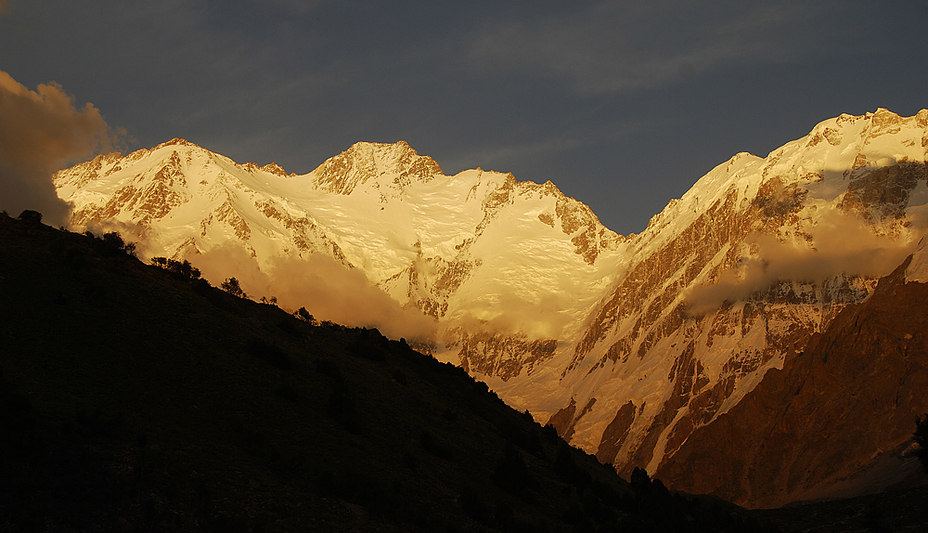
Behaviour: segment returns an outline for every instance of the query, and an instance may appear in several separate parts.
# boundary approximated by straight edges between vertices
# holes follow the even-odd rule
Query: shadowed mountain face
[[[110,235],[100,239],[45,227],[30,216],[18,221],[0,213],[0,480],[0,523],[11,530],[76,531],[102,530],[159,531],[510,531],[677,530],[695,525],[725,532],[761,527],[736,507],[713,500],[670,495],[663,486],[640,476],[633,487],[616,476],[615,472],[512,409],[459,368],[439,362],[373,330],[317,323],[306,313],[302,321],[274,306],[242,299],[213,288],[189,268],[161,269],[128,256],[123,241]]]
[[[763,158],[742,152],[715,168],[653,218],[644,233],[622,237],[604,228],[586,206],[561,194],[554,185],[517,181],[510,175],[477,169],[445,177],[437,163],[404,144],[359,143],[304,176],[291,175],[276,166],[240,165],[180,139],[131,154],[105,156],[56,174],[59,196],[75,204],[74,225],[133,232],[145,253],[193,261],[214,283],[235,274],[249,294],[275,296],[287,307],[306,306],[314,315],[355,325],[378,325],[388,336],[418,338],[420,347],[482,379],[509,404],[557,427],[563,437],[629,476],[639,466],[656,473],[693,445],[692,438],[743,402],[771,371],[781,369],[848,306],[866,301],[881,276],[886,276],[908,256],[928,229],[928,109],[908,118],[881,109],[863,116],[843,115],[820,123],[806,136],[788,143]],[[836,479],[824,466],[805,486]],[[891,444],[886,441],[870,451],[875,458]],[[892,367],[885,371],[897,377],[906,369]]]
[[[840,497],[877,492],[891,486],[928,483],[917,458],[912,454],[914,421],[928,410],[928,295],[928,284],[905,281],[908,259],[893,274],[881,280],[876,290],[865,302],[846,307],[821,334],[814,334],[803,351],[788,356],[782,370],[771,370],[746,398],[724,415],[695,431],[670,461],[663,463],[657,474],[671,486],[684,490],[712,493],[750,507],[775,507],[792,501]]]

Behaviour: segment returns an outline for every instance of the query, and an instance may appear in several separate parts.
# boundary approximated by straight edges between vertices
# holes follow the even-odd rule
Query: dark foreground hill
[[[674,494],[641,473],[628,484],[587,454],[567,446],[552,430],[505,406],[494,393],[459,369],[411,350],[404,342],[385,339],[376,330],[352,329],[297,319],[275,306],[237,298],[187,274],[146,265],[125,253],[119,240],[74,234],[0,214],[0,475],[0,530],[23,531],[647,531],[758,531],[764,528],[743,511],[722,501]]]

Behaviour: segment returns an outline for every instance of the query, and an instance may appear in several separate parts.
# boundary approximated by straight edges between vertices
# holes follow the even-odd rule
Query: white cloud
[[[888,274],[912,252],[918,239],[924,231],[924,224],[916,223],[908,235],[895,239],[875,234],[867,224],[858,218],[835,211],[824,217],[812,231],[813,242],[810,246],[786,244],[768,235],[756,236],[753,241],[758,253],[743,260],[738,268],[723,272],[716,284],[693,287],[686,296],[688,314],[698,316],[716,309],[726,301],[745,300],[757,291],[767,289],[778,281],[792,280],[796,281],[821,282],[830,277],[841,274],[880,277]]]
[[[328,257],[315,254],[306,259],[291,257],[274,257],[265,273],[260,269],[257,262],[242,246],[227,244],[187,258],[216,287],[229,277],[235,277],[246,294],[253,299],[275,297],[281,307],[292,311],[304,306],[317,320],[326,320],[353,327],[376,327],[389,338],[432,339],[436,335],[437,323],[417,310],[405,308],[371,283],[361,271],[347,268]]]

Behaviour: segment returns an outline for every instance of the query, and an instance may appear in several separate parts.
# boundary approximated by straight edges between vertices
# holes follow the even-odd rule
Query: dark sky
[[[111,127],[126,128],[129,150],[181,137],[240,162],[278,163],[291,172],[304,173],[358,141],[391,142],[404,139],[420,153],[433,157],[447,174],[478,167],[513,173],[518,180],[553,181],[566,194],[587,203],[607,226],[620,233],[640,232],[670,199],[681,196],[699,177],[741,150],[763,156],[780,145],[805,135],[816,123],[842,113],[861,114],[884,107],[907,117],[928,106],[928,1],[801,1],[497,2],[429,2],[246,0],[0,0],[0,63],[0,69],[30,89],[54,80],[79,106],[91,101]]]

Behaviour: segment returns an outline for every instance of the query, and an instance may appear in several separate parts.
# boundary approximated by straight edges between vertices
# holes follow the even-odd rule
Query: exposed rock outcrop
[[[928,411],[928,284],[904,282],[907,261],[890,276],[883,278],[873,295],[863,303],[846,307],[821,334],[814,335],[803,351],[789,355],[782,369],[770,369],[756,388],[728,412],[694,431],[680,449],[657,469],[656,474],[673,488],[692,492],[712,493],[748,507],[773,507],[799,500],[877,492],[905,480],[927,481],[916,458],[905,454],[912,442],[916,418]]]

